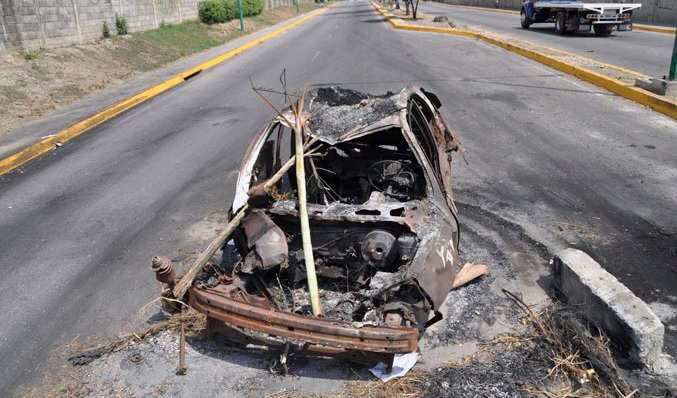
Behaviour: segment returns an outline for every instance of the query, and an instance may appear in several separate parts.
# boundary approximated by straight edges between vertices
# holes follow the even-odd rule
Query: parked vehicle
[[[618,31],[632,31],[632,11],[641,7],[640,3],[586,3],[579,1],[542,0],[538,1],[530,0],[523,0],[520,13],[521,25],[524,29],[528,29],[533,23],[554,23],[557,34],[564,34],[569,32],[594,30],[595,34],[601,36],[609,36],[615,27]]]

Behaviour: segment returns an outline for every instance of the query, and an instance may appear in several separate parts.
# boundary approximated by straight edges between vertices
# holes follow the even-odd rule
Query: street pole
[[[677,29],[675,35],[675,40],[673,44],[673,50],[671,64],[668,79],[672,81],[677,79]]]
[[[242,5],[242,1],[240,0],[238,0],[239,17],[240,21],[240,27],[241,31],[243,31],[245,30],[244,25],[243,14]]]
[[[296,6],[297,15],[300,11],[300,5],[299,7],[300,0],[295,0]]]

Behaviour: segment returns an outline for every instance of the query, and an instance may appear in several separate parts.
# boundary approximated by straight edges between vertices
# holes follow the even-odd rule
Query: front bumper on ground
[[[264,307],[222,296],[216,290],[199,286],[194,286],[190,288],[190,306],[207,315],[208,319],[208,331],[211,335],[221,333],[240,343],[264,345],[274,349],[280,349],[290,345],[294,347],[295,355],[308,356],[329,356],[366,364],[385,363],[390,367],[396,354],[408,353],[416,351],[419,333],[417,329],[409,327],[357,326],[350,323],[310,316],[305,316]]]

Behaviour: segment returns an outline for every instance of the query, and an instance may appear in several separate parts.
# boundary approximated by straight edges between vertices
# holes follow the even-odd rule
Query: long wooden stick
[[[226,240],[240,223],[249,207],[246,203],[227,225],[200,255],[187,272],[175,286],[173,293],[176,299],[181,300],[193,282],[209,259],[225,244]],[[295,163],[296,156],[292,156],[264,185],[264,189],[268,190],[282,178],[283,176]],[[301,147],[301,159],[303,156],[303,147]]]

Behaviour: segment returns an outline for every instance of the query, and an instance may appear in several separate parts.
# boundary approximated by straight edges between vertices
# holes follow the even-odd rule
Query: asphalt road
[[[554,23],[542,23],[534,24],[527,30],[521,28],[519,15],[441,5],[437,3],[420,1],[419,10],[433,16],[446,16],[455,23],[485,29],[554,48],[641,73],[653,77],[664,77],[669,71],[675,35],[637,30],[626,32],[614,31],[610,37],[598,37],[592,32],[578,32],[561,36],[555,32]]]
[[[468,164],[455,160],[456,195],[462,215],[464,206],[479,207],[523,228],[526,235],[545,245],[552,254],[566,247],[581,247],[654,307],[661,308],[668,328],[667,347],[677,347],[675,309],[677,305],[676,245],[677,167],[675,163],[677,123],[670,118],[481,41],[460,37],[394,30],[364,1],[345,3],[176,87],[14,172],[0,178],[0,312],[4,317],[0,331],[0,356],[9,363],[0,369],[0,397],[19,384],[36,381],[58,348],[72,341],[84,342],[129,330],[151,319],[155,313],[138,311],[157,296],[160,287],[149,270],[151,256],[192,257],[210,241],[229,207],[239,163],[252,136],[274,113],[252,92],[250,84],[278,89],[281,71],[285,70],[288,87],[338,85],[379,94],[416,84],[439,95],[443,104],[442,113],[466,144]],[[499,229],[491,239],[504,240]]]

